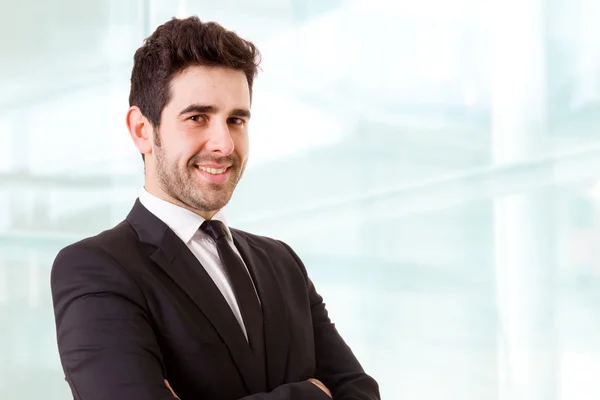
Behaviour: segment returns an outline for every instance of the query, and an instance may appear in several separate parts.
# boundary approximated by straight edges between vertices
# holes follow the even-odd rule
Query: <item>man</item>
[[[215,23],[203,23],[196,17],[180,20],[174,19],[159,27],[135,54],[131,80],[130,107],[126,120],[130,134],[145,163],[145,184],[128,217],[116,227],[62,249],[53,265],[51,279],[59,352],[67,380],[76,400],[157,400],[179,398],[186,400],[269,400],[334,399],[371,400],[380,398],[377,384],[363,369],[330,321],[322,298],[316,291],[300,259],[285,243],[227,227],[222,211],[244,171],[248,156],[248,130],[253,80],[257,71],[259,54],[254,45]]]

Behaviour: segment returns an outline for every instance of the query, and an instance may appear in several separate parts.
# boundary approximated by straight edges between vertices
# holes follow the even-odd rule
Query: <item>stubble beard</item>
[[[198,175],[196,165],[200,163],[201,155],[193,156],[187,164],[185,171],[181,171],[176,164],[170,164],[163,148],[156,146],[155,151],[156,172],[158,183],[162,191],[171,197],[189,208],[202,212],[215,212],[223,208],[231,199],[233,192],[243,173],[245,166],[241,164],[238,158],[234,156],[217,159],[212,159],[209,161],[222,162],[226,159],[231,165],[230,178],[226,183],[222,184],[203,182]],[[208,161],[205,156],[203,161]]]

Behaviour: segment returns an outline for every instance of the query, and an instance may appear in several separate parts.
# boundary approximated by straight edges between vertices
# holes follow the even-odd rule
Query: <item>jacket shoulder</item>
[[[112,228],[103,231],[93,236],[87,237],[71,244],[61,249],[58,253],[55,259],[55,263],[67,255],[75,256],[79,256],[87,254],[95,254],[103,258],[108,257],[114,260],[119,259],[121,255],[131,253],[135,248],[137,239],[137,235],[135,231],[127,221],[123,221]]]
[[[245,239],[250,243],[254,245],[265,249],[275,247],[282,249],[282,243],[281,241],[271,237],[255,234],[240,229],[234,228],[230,228],[233,234],[236,234]]]
[[[62,251],[75,248],[79,249],[86,248],[104,251],[109,254],[113,253],[116,250],[125,246],[131,247],[132,244],[138,239],[135,231],[127,221],[123,221],[112,228],[103,231],[93,236],[87,237],[65,247]]]
[[[290,245],[281,240],[266,236],[251,233],[241,230],[231,228],[232,232],[239,235],[255,246],[261,248],[270,254],[277,254],[282,255],[287,258],[290,257],[297,262],[301,261]]]

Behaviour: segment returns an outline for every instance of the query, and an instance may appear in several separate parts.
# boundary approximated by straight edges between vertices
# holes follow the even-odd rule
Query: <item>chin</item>
[[[210,211],[214,210],[216,211],[222,208],[228,204],[231,198],[231,194],[213,193],[207,193],[207,189],[203,190],[201,188],[199,196],[195,196],[194,200],[197,204],[201,204],[205,210]]]

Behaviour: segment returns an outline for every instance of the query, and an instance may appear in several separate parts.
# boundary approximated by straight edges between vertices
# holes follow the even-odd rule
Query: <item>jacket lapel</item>
[[[235,245],[239,251],[251,274],[259,295],[263,311],[263,320],[264,324],[267,379],[267,385],[270,391],[284,383],[284,376],[287,359],[289,342],[288,317],[283,295],[270,259],[264,250],[250,242],[239,230],[231,229]]]
[[[264,378],[261,373],[262,369],[257,367],[257,361],[248,344],[241,328],[219,290],[209,275],[186,245],[159,219],[147,210],[138,200],[127,219],[137,231],[141,241],[157,247],[156,251],[151,255],[151,259],[165,271],[168,275],[192,300],[211,322],[229,349],[249,392],[254,393],[264,391]]]

